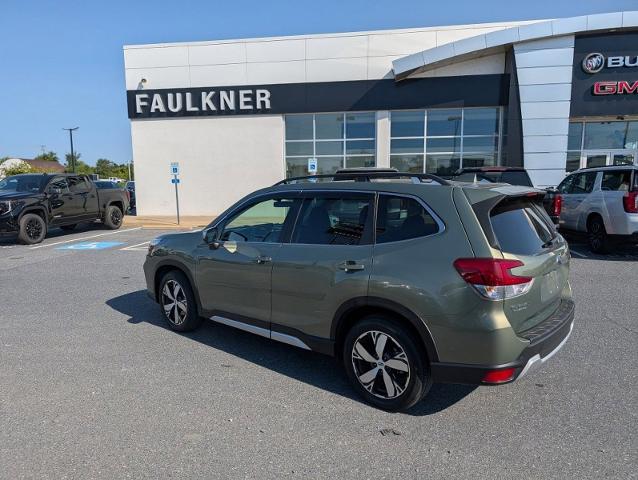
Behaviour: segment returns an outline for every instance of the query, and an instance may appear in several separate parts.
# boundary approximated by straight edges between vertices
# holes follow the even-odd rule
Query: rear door
[[[527,330],[545,319],[559,306],[562,296],[568,292],[569,258],[567,242],[556,232],[551,221],[540,203],[529,197],[510,197],[504,199],[490,211],[490,221],[493,232],[504,258],[521,261],[522,265],[511,270],[514,275],[534,278],[530,291],[519,296],[504,300],[504,312],[515,331],[519,332]]]
[[[306,335],[329,338],[332,319],[338,307],[349,299],[366,296],[372,264],[372,228],[375,193],[330,191],[326,192],[304,192],[302,205],[289,243],[283,244],[273,266],[272,297],[272,331],[294,335],[299,332]]]
[[[610,170],[602,172],[601,186],[601,190],[600,194],[602,197],[600,204],[604,218],[608,220],[606,225],[607,233],[611,234],[624,233],[623,228],[626,224],[627,213],[625,210],[623,199],[632,188],[632,169],[625,170]]]
[[[77,216],[82,217],[93,216],[97,215],[98,208],[96,191],[85,176],[80,175],[78,176],[71,176],[67,177],[70,193],[73,197],[72,201],[74,206],[77,210]]]

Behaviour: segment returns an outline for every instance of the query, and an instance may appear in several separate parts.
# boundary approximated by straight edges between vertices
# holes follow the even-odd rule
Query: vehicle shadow
[[[572,252],[572,256],[579,259],[607,261],[614,262],[634,262],[638,261],[638,244],[632,244],[612,243],[608,249],[607,253],[601,254],[593,253],[589,248],[586,235],[573,232],[561,232],[567,241]]]
[[[316,353],[310,352],[219,324],[210,321],[204,323],[200,329],[182,335],[192,340],[220,350],[299,381],[363,403],[352,389],[344,372],[336,359]],[[106,304],[111,308],[128,316],[128,322],[132,324],[147,323],[166,330],[175,335],[166,325],[157,305],[148,297],[144,289],[107,300]],[[404,413],[415,416],[424,416],[437,413],[460,401],[474,390],[475,386],[440,384],[435,384],[426,399]]]
[[[73,238],[70,235],[75,234],[89,232],[99,230],[105,230],[103,224],[98,222],[91,223],[81,223],[74,229],[70,231],[67,231],[60,228],[54,227],[47,231],[45,241],[61,237],[69,236],[69,238]],[[0,245],[12,245],[19,244],[17,234],[13,233],[4,233],[0,235]]]

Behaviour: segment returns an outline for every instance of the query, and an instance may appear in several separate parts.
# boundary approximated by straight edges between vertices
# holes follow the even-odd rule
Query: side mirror
[[[220,247],[222,243],[218,239],[218,231],[215,227],[203,230],[203,239],[206,244],[208,244],[211,249],[216,249]]]
[[[55,194],[59,195],[62,194],[62,189],[58,188],[50,188],[48,193],[51,194]]]

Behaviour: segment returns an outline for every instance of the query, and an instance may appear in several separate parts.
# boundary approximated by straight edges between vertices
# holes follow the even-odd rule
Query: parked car
[[[469,167],[458,170],[452,178],[454,181],[478,183],[507,183],[513,185],[532,187],[533,184],[526,170],[521,167],[512,167],[492,166],[490,167]],[[560,214],[562,206],[562,197],[553,190],[548,188],[548,193],[543,199],[543,206],[555,225],[558,224]]]
[[[135,210],[136,206],[135,183],[135,182],[136,181],[128,181],[125,187],[128,192],[129,192],[130,200],[130,208]]]
[[[72,230],[79,223],[100,220],[110,229],[118,229],[122,224],[124,212],[128,209],[128,196],[120,190],[110,189],[97,189],[95,185],[86,175],[66,174],[23,174],[7,177],[0,181],[0,232],[17,232],[19,240],[26,244],[35,244],[41,242],[46,236],[48,229],[52,227],[60,227],[65,230]]]
[[[236,203],[202,231],[162,235],[151,242],[144,266],[148,295],[159,303],[162,315],[173,330],[183,332],[197,328],[205,318],[301,348],[340,357],[354,389],[369,403],[386,410],[406,409],[425,396],[433,382],[500,384],[514,381],[561,349],[573,327],[574,308],[568,279],[570,258],[568,247],[541,206],[542,192],[528,187],[448,182],[432,175],[347,169],[330,176],[322,175],[287,180],[251,194]]]
[[[638,166],[609,166],[603,167],[581,169],[570,174],[560,183],[556,190],[563,198],[563,205],[560,217],[560,228],[578,232],[585,232],[588,236],[589,248],[596,253],[605,253],[614,243],[623,242],[638,243]]]

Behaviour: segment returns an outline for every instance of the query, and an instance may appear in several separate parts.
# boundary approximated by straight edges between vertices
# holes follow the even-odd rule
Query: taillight
[[[634,191],[630,192],[627,192],[623,198],[623,202],[624,210],[628,213],[638,213],[638,191]]]
[[[515,368],[504,368],[506,369],[494,370],[487,371],[482,380],[484,383],[495,384],[504,383],[512,380],[515,374]]]
[[[556,194],[553,200],[553,206],[552,211],[553,209],[553,216],[558,217],[560,216],[562,209],[562,196],[558,194]]]
[[[515,260],[484,258],[461,258],[454,261],[454,266],[465,281],[470,284],[484,297],[490,300],[503,300],[513,298],[529,292],[533,283],[533,277],[519,276],[511,273],[511,269],[524,266],[523,262]]]

